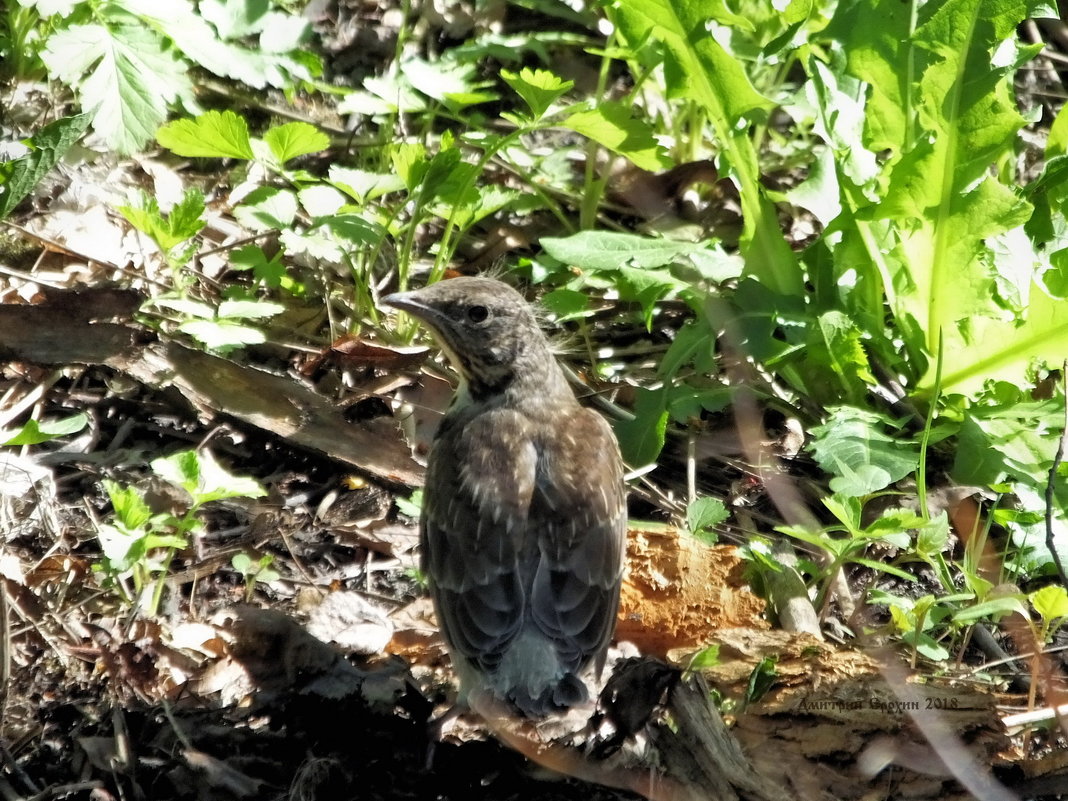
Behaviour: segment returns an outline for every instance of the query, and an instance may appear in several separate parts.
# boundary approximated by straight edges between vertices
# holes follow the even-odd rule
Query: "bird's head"
[[[418,290],[391,294],[382,299],[383,303],[411,314],[429,328],[475,398],[504,390],[519,376],[541,381],[544,372],[555,367],[548,343],[527,301],[511,287],[497,280],[479,277],[464,277],[442,281]]]

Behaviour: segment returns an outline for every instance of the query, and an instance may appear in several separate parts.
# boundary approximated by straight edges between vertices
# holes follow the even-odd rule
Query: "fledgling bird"
[[[438,619],[460,681],[460,702],[487,691],[527,716],[540,716],[587,701],[588,693],[580,674],[593,662],[599,675],[616,621],[625,547],[626,511],[622,463],[614,434],[601,416],[579,405],[527,301],[501,281],[478,277],[446,280],[422,289],[388,295],[382,302],[413,315],[429,328],[461,377],[456,396],[438,431],[429,455],[421,523],[422,567],[428,579]]]

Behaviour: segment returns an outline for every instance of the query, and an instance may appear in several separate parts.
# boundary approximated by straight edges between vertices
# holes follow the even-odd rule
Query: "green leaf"
[[[330,145],[329,137],[308,123],[300,122],[293,122],[271,128],[264,134],[263,138],[281,165],[293,158],[327,149]]]
[[[467,106],[488,102],[497,99],[496,93],[484,90],[492,83],[477,80],[476,64],[460,63],[450,57],[442,57],[431,63],[418,58],[409,58],[403,61],[401,68],[405,76],[414,88],[457,112]]]
[[[120,24],[109,27],[93,24],[70,26],[51,35],[41,55],[53,77],[77,88],[83,108],[92,109],[94,130],[101,134],[109,147],[123,154],[133,153],[150,139],[167,116],[168,105],[193,93],[184,65],[153,30],[142,25]]]
[[[589,297],[586,293],[566,288],[561,288],[548,293],[541,298],[541,303],[552,315],[555,322],[562,322],[574,319],[580,319],[592,314],[589,302]]]
[[[217,312],[217,316],[220,320],[225,318],[234,319],[261,319],[275,316],[285,311],[285,307],[280,304],[257,300],[227,300],[220,303]]]
[[[691,659],[687,667],[687,671],[694,671],[701,670],[717,666],[721,663],[719,652],[721,647],[717,644],[712,644],[697,652]]]
[[[297,16],[267,10],[263,3],[234,0],[232,6],[250,5],[260,7],[235,14],[213,13],[214,19],[221,22],[222,29],[232,34],[237,30],[242,30],[241,38],[253,32],[260,33],[258,44],[251,48],[226,41],[227,35],[209,25],[207,15],[200,13],[189,0],[169,0],[165,4],[153,0],[123,0],[123,5],[151,27],[162,31],[184,55],[205,69],[221,77],[234,79],[255,88],[273,87],[284,88],[290,87],[294,79],[309,80],[312,76],[301,53],[286,54],[298,47],[311,31],[309,23]],[[235,25],[235,19],[245,16],[244,22]],[[206,4],[200,3],[201,12]]]
[[[152,516],[152,512],[139,492],[134,487],[124,487],[111,480],[105,479],[103,485],[109,497],[117,521],[126,529],[132,531],[141,529],[146,525]]]
[[[202,218],[204,210],[204,198],[199,190],[189,189],[168,215],[163,215],[160,211],[156,199],[143,194],[140,207],[128,206],[120,206],[118,210],[133,226],[147,235],[156,242],[163,254],[169,254],[180,244],[187,241],[201,231],[206,223]]]
[[[282,261],[282,252],[277,252],[269,259],[263,249],[255,245],[245,245],[230,252],[230,264],[234,269],[243,270],[251,269],[257,281],[262,282],[267,288],[276,288],[288,282],[287,288],[292,288],[295,283],[287,279],[286,269]]]
[[[663,147],[655,140],[651,126],[646,122],[634,118],[632,108],[614,101],[599,103],[594,109],[571,114],[562,120],[562,125],[587,137],[629,160],[637,167],[650,171],[668,169],[672,164]]]
[[[417,490],[407,499],[394,496],[394,501],[399,511],[406,516],[413,519],[417,519],[421,516],[421,512],[423,504],[423,490]]]
[[[543,237],[541,243],[547,253],[560,261],[583,269],[598,270],[617,270],[625,266],[640,268],[653,268],[669,264],[682,255],[702,249],[703,244],[659,239],[634,234],[599,231],[585,231],[565,238]]]
[[[100,543],[101,550],[111,569],[120,572],[128,570],[136,560],[135,548],[139,545],[143,546],[144,533],[139,531],[128,531],[116,526],[105,524],[99,524],[96,529],[97,538]]]
[[[848,315],[838,311],[829,311],[820,315],[809,328],[806,346],[806,372],[812,379],[808,384],[809,394],[818,399],[832,400],[845,397],[859,401],[864,397],[868,386],[877,383],[871,372],[868,357],[863,345],[863,334]]]
[[[0,164],[0,220],[6,218],[15,207],[60,160],[73,144],[83,136],[93,118],[89,113],[61,119],[46,125],[24,142],[31,149],[28,154]]]
[[[1049,585],[1031,593],[1028,597],[1032,605],[1044,621],[1048,623],[1056,619],[1068,616],[1068,591],[1063,586],[1055,585]]]
[[[1006,477],[1027,478],[1035,485],[1044,486],[1053,460],[1057,436],[1063,425],[1063,409],[1059,400],[1038,402],[1013,402],[1004,405],[976,406],[968,410],[961,424],[957,439],[956,458],[952,472],[954,480],[966,484],[990,485],[1003,481]]]
[[[914,472],[918,464],[918,447],[914,441],[888,435],[885,429],[897,427],[889,418],[850,406],[829,407],[827,422],[812,429],[813,440],[810,447],[820,467],[835,477],[831,482],[832,490],[840,494],[858,497],[876,492]]]
[[[944,0],[917,17],[913,9],[890,0],[842,0],[827,31],[840,41],[848,74],[869,83],[864,136],[867,151],[883,152],[876,192],[847,192],[856,211],[843,226],[842,250],[834,250],[839,276],[859,273],[863,283],[885,293],[909,348],[934,356],[942,339],[947,357],[941,380],[942,391],[973,392],[989,377],[1021,382],[1032,359],[1056,360],[1068,342],[1065,308],[1031,286],[1035,271],[1026,254],[998,255],[1007,234],[1030,219],[1032,206],[992,174],[991,165],[1008,163],[1015,157],[1017,132],[1025,123],[1013,96],[1013,75],[1035,52],[1015,41],[1015,26],[1045,9],[1039,1]],[[1005,260],[1015,261],[1013,283],[1038,301],[1007,313],[997,291],[1005,285]],[[923,363],[912,364],[921,387],[929,391],[934,382],[934,358],[922,375]],[[841,173],[838,181],[847,188],[854,183]],[[873,322],[879,310],[867,307]]]
[[[524,101],[530,109],[535,120],[543,116],[551,104],[568,92],[574,85],[574,81],[565,81],[549,71],[538,69],[523,68],[517,73],[501,69],[500,76]]]
[[[1,444],[5,446],[11,446],[34,445],[49,441],[56,438],[76,433],[84,429],[88,422],[88,416],[82,413],[58,420],[39,422],[32,419],[28,420],[11,438]]]
[[[688,505],[686,513],[686,525],[689,532],[694,535],[699,535],[702,531],[711,529],[728,519],[729,513],[721,500],[717,498],[707,497],[697,498]]]
[[[615,429],[625,461],[632,466],[642,466],[654,462],[664,445],[669,414],[665,407],[666,401],[666,390],[650,390],[638,387],[635,391],[634,419],[615,422]]]
[[[405,188],[405,181],[400,175],[392,173],[388,174],[376,173],[334,165],[329,169],[328,178],[331,184],[361,203],[367,202],[387,194],[400,191]]]
[[[750,673],[745,694],[746,703],[754,703],[764,696],[772,687],[777,677],[777,657],[764,657],[756,665]]]
[[[161,478],[186,490],[192,498],[195,506],[212,501],[235,497],[260,497],[267,494],[261,485],[251,478],[235,476],[222,467],[209,452],[183,451],[167,457],[158,458],[151,463],[152,470]]]
[[[297,198],[294,192],[272,187],[259,187],[248,194],[243,200],[241,205],[234,209],[234,216],[242,224],[258,232],[290,228],[298,210]]]
[[[251,161],[254,157],[246,121],[232,111],[209,111],[193,119],[178,120],[162,127],[155,134],[160,145],[181,156],[190,157],[236,158]]]
[[[1027,619],[1028,615],[1027,610],[1022,601],[1022,596],[1018,597],[1014,595],[998,598],[983,602],[957,612],[952,616],[955,623],[969,623],[983,618],[990,617],[997,621],[1004,615],[1018,613]]]
[[[180,324],[177,330],[189,335],[209,349],[223,352],[248,345],[261,344],[266,341],[266,336],[261,330],[230,320],[191,320]]]

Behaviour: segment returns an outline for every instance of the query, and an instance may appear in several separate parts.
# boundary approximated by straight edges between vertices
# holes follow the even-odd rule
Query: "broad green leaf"
[[[96,529],[97,538],[100,543],[101,550],[105,558],[114,570],[121,572],[129,569],[136,560],[130,556],[136,545],[143,544],[143,532],[135,531],[128,531],[122,528],[108,524],[99,524]]]
[[[303,209],[313,218],[322,217],[335,214],[347,205],[347,199],[341,191],[329,185],[322,183],[316,183],[298,190],[298,198]]]
[[[869,386],[877,382],[871,373],[867,354],[863,345],[863,333],[848,315],[838,311],[829,311],[820,315],[809,328],[806,344],[805,374],[811,379],[806,386],[811,397],[818,400],[832,401],[841,398],[861,402]]]
[[[1008,303],[999,299],[999,288],[1006,288],[1004,258],[997,254],[1005,235],[1031,218],[1032,206],[991,174],[991,165],[1015,158],[1015,133],[1025,124],[1013,97],[1012,76],[1036,51],[1019,45],[1014,32],[1020,21],[1047,11],[1043,3],[1024,0],[944,0],[914,17],[912,8],[889,0],[842,0],[827,31],[842,44],[847,72],[871,85],[866,107],[865,142],[869,151],[887,153],[878,183],[882,197],[855,192],[856,182],[838,175],[854,206],[842,239],[850,248],[834,254],[841,276],[858,269],[864,276],[877,276],[910,350],[915,376],[927,390],[934,383],[934,358],[929,358],[925,376],[916,346],[932,357],[943,339],[947,355],[942,390],[973,391],[990,375],[1022,381],[1030,358],[1044,358],[1062,348],[1068,335],[1042,305],[1050,305],[1033,291],[1038,307],[1021,309],[1032,279],[1018,270],[1009,283],[1016,287]],[[1021,307],[1007,315],[1005,305]]]
[[[635,390],[634,419],[615,422],[615,429],[625,461],[630,465],[637,467],[654,462],[664,446],[667,424],[669,416],[665,407],[666,395],[665,390],[651,390],[639,388]]]
[[[394,497],[394,502],[401,513],[412,519],[417,519],[420,517],[423,504],[423,490],[417,490],[408,498]]]
[[[285,311],[285,307],[280,304],[263,301],[241,300],[227,300],[221,302],[218,308],[217,315],[220,319],[224,318],[239,319],[243,318],[252,319],[260,319],[275,316]]]
[[[88,422],[88,418],[83,412],[63,419],[40,422],[33,419],[28,420],[17,433],[2,443],[3,446],[11,446],[34,445],[49,441],[56,438],[76,433],[84,429]]]
[[[181,323],[177,330],[188,334],[211,350],[226,351],[247,345],[260,344],[266,341],[266,336],[262,331],[231,320],[219,319],[221,320],[194,320]]]
[[[324,150],[330,146],[330,140],[328,136],[310,124],[302,122],[291,122],[268,130],[263,137],[280,164],[284,164],[292,158]]]
[[[234,210],[234,216],[239,222],[255,231],[263,231],[285,229],[291,226],[298,210],[297,197],[292,191],[279,189],[272,187],[261,187],[250,192]]]
[[[614,101],[599,103],[594,109],[571,114],[562,120],[562,125],[587,137],[629,160],[637,167],[650,171],[664,170],[672,165],[663,148],[654,138],[652,128],[647,122],[634,118],[631,108]]]
[[[467,106],[488,102],[497,99],[497,94],[485,90],[491,83],[477,80],[476,65],[470,64],[458,63],[450,59],[440,59],[433,64],[417,58],[410,58],[403,62],[401,68],[404,74],[415,89],[457,111]]]
[[[190,300],[186,298],[168,297],[158,297],[146,301],[145,306],[158,306],[171,309],[184,316],[208,319],[212,319],[216,313],[213,306],[203,302]]]
[[[218,463],[210,451],[183,451],[167,457],[158,458],[151,463],[153,471],[163,479],[183,488],[189,493],[196,505],[232,497],[261,497],[266,493],[259,483],[250,478],[233,475]]]
[[[1046,623],[1056,619],[1068,616],[1068,591],[1063,586],[1055,585],[1049,585],[1031,593],[1028,597],[1032,605]]]
[[[918,464],[918,448],[911,438],[890,436],[886,431],[897,429],[887,417],[850,406],[829,407],[827,422],[812,429],[813,440],[810,446],[817,462],[821,468],[837,478],[832,480],[832,488],[841,494],[856,497],[867,495],[882,489],[914,472]]]
[[[200,0],[198,8],[202,17],[213,25],[221,38],[230,40],[247,36],[259,32],[262,28],[265,16],[270,6],[268,0]]]
[[[717,644],[713,644],[702,649],[693,656],[687,666],[687,670],[694,671],[714,667],[720,664],[720,646]]]
[[[704,248],[703,244],[651,238],[634,234],[598,231],[584,231],[566,238],[546,237],[541,240],[542,246],[552,257],[564,263],[591,270],[616,270],[625,266],[640,268],[660,267],[671,263],[680,256]]]
[[[959,611],[953,615],[953,620],[958,623],[969,623],[987,617],[992,617],[995,621],[1008,614],[1019,613],[1025,618],[1029,617],[1027,610],[1020,597],[1008,596],[983,602]]]
[[[83,114],[61,119],[44,126],[24,143],[30,148],[30,152],[23,156],[0,164],[0,221],[8,216],[17,204],[30,193],[40,181],[59,161],[72,145],[82,137],[92,120],[92,114]]]
[[[388,150],[394,169],[404,183],[405,187],[412,193],[416,190],[425,176],[429,167],[429,163],[426,149],[421,143],[399,143]]]
[[[309,23],[298,16],[269,12],[261,17],[256,28],[263,31],[258,47],[250,48],[226,41],[215,30],[189,0],[168,0],[164,3],[153,0],[123,0],[123,7],[166,35],[185,56],[205,69],[219,76],[237,80],[255,88],[273,87],[284,88],[295,78],[307,80],[312,76],[298,59],[286,57],[283,53],[297,47],[310,31]],[[279,16],[286,30],[282,35],[272,34],[279,44],[267,46],[267,28]]]
[[[552,314],[555,321],[560,322],[586,317],[592,313],[590,309],[589,297],[586,293],[566,288],[561,288],[548,293],[541,298],[541,303]]]
[[[1060,401],[1017,402],[1002,406],[977,406],[969,410],[961,424],[957,440],[956,458],[952,473],[954,479],[963,484],[990,485],[1012,478],[1028,478],[1034,484],[1044,487],[1056,448],[1056,439],[1063,424],[1063,409]]]
[[[362,170],[332,165],[328,173],[328,180],[336,187],[362,203],[370,201],[389,193],[396,192],[405,189],[405,181],[400,175],[393,173],[387,174],[373,173]]]
[[[530,109],[535,120],[543,116],[551,104],[568,92],[574,85],[574,81],[565,81],[547,70],[523,68],[517,73],[501,69],[500,76],[524,101]]]
[[[250,161],[254,157],[246,121],[234,112],[228,111],[209,111],[193,119],[178,120],[162,127],[156,134],[157,141],[163,146],[180,156],[193,157],[236,158]]]
[[[76,88],[83,108],[91,110],[94,130],[102,135],[109,147],[125,154],[134,152],[147,142],[166,118],[168,106],[180,97],[191,96],[192,88],[184,65],[152,29],[126,23],[109,27],[93,24],[72,26],[54,33],[49,39],[41,55],[52,76]]]
[[[702,532],[710,530],[729,518],[729,512],[719,498],[705,497],[694,499],[687,507],[686,516],[687,531],[703,540],[707,540],[707,536],[703,536]]]

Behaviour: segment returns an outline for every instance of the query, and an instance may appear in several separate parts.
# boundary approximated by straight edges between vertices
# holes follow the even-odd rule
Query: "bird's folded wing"
[[[593,658],[601,659],[615,626],[625,546],[626,508],[619,449],[607,423],[596,413],[584,409],[562,426],[542,451],[530,514],[529,528],[538,533],[542,556],[534,581],[530,611],[541,630],[552,639],[562,658],[576,670]]]
[[[517,565],[517,548],[527,524],[527,513],[534,486],[537,456],[522,419],[513,412],[499,410],[450,427],[439,435],[430,461],[422,522],[423,569],[429,578],[444,635],[452,649],[491,670],[521,627],[525,600]]]

